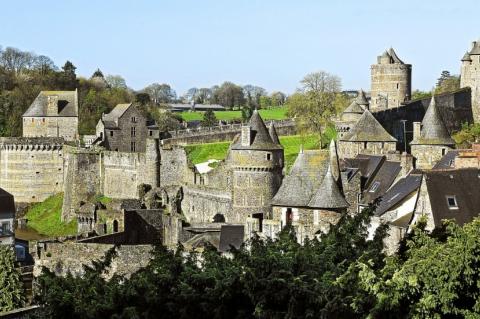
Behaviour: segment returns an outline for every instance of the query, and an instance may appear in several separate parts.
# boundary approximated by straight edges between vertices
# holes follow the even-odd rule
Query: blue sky
[[[0,46],[11,46],[49,56],[60,66],[69,58],[77,67],[77,73],[89,77],[98,66],[105,74],[121,74],[131,88],[140,89],[153,82],[168,83],[180,94],[192,87],[209,87],[227,80],[237,83],[259,85],[270,91],[279,90],[289,93],[293,92],[304,75],[317,70],[323,70],[341,76],[344,89],[369,88],[370,66],[386,48],[393,46],[401,59],[413,65],[413,88],[429,90],[443,69],[459,74],[460,60],[472,41],[480,37],[480,3],[476,1],[396,1],[216,0],[128,1],[29,0],[3,2],[0,13]]]

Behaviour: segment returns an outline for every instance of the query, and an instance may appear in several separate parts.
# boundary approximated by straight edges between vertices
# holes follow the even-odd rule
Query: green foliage
[[[480,140],[480,124],[478,123],[474,124],[470,124],[464,123],[461,130],[452,135],[456,143],[458,148],[470,148],[472,143],[477,142]]]
[[[185,148],[188,157],[193,164],[205,162],[210,159],[224,160],[226,157],[230,142],[219,142],[217,143],[211,143],[187,145]],[[285,164],[287,169],[291,167],[297,156],[302,145],[304,149],[318,149],[319,147],[318,137],[312,135],[304,136],[297,135],[295,136],[279,136],[280,142],[284,148]]]
[[[96,196],[95,197],[95,201],[98,202],[103,203],[101,204],[106,205],[112,202],[112,198],[104,196],[105,195],[98,195]]]
[[[413,91],[411,100],[412,99],[413,100],[428,98],[431,98],[432,94],[430,91],[421,91],[417,89],[418,90]]]
[[[288,118],[287,113],[287,107],[275,107],[277,108],[265,109],[260,109],[259,113],[264,120],[282,120]],[[242,111],[214,111],[215,116],[219,120],[231,121],[232,120],[242,120]],[[189,111],[179,113],[181,117],[184,121],[202,120],[204,112],[200,111],[191,112]]]
[[[24,296],[23,285],[21,281],[20,274],[17,268],[15,268],[15,255],[14,251],[11,247],[4,245],[0,245],[0,313],[3,312],[9,311],[22,306],[24,302]]]
[[[28,210],[25,217],[28,219],[28,226],[34,229],[40,234],[52,237],[58,236],[73,235],[77,233],[77,221],[75,219],[68,223],[61,222],[61,215],[63,200],[63,192],[52,196],[40,203],[33,204]]]
[[[354,217],[344,216],[328,235],[320,235],[321,239],[308,240],[303,246],[297,243],[293,228],[288,226],[281,232],[276,240],[262,240],[255,238],[250,241],[248,246],[232,252],[231,258],[220,255],[214,248],[207,248],[201,256],[194,253],[186,254],[180,246],[175,253],[162,247],[157,247],[148,266],[134,274],[128,280],[114,276],[109,282],[102,277],[115,252],[109,252],[105,261],[96,262],[93,267],[85,267],[84,278],[57,277],[46,269],[38,281],[41,293],[35,298],[39,304],[44,305],[44,318],[121,318],[287,318],[331,318],[364,317],[374,299],[356,286],[358,276],[351,274],[338,282],[337,278],[346,273],[351,266],[359,260],[371,260],[383,267],[381,234],[372,241],[368,241],[366,228],[371,214],[370,208]],[[363,296],[362,308],[351,308],[351,300]]]
[[[451,75],[449,71],[442,71],[441,77],[437,80],[437,84],[435,90],[435,94],[447,93],[448,92],[453,92],[459,89],[460,89],[460,76],[458,75]]]
[[[218,125],[218,121],[214,113],[211,109],[208,109],[203,115],[202,126],[205,127],[211,127],[217,125]]]

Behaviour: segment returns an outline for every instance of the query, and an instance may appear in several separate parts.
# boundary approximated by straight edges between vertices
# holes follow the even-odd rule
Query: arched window
[[[115,220],[113,222],[113,232],[118,232],[118,222],[119,221]]]

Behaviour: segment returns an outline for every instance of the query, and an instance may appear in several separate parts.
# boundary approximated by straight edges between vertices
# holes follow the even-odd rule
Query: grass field
[[[61,212],[63,201],[63,193],[57,194],[48,198],[43,202],[34,204],[27,212],[25,217],[28,219],[28,226],[40,234],[50,237],[73,235],[77,233],[77,223],[76,219],[67,224],[61,221]]]
[[[226,156],[230,142],[219,142],[217,143],[212,143],[188,145],[185,148],[189,158],[193,164],[203,163],[210,159],[224,160]],[[295,160],[302,144],[303,144],[304,149],[315,149],[319,147],[318,138],[312,135],[304,136],[297,135],[293,136],[282,136],[279,138],[281,143],[284,148],[285,162],[288,170]]]
[[[280,120],[288,118],[286,117],[287,108],[285,107],[279,107],[281,108],[263,109],[258,111],[264,120]],[[242,118],[241,111],[214,111],[215,114],[218,120],[229,120],[240,119]],[[194,112],[190,112],[186,111],[188,112],[183,112],[179,113],[185,121],[199,120],[203,120],[203,111]]]

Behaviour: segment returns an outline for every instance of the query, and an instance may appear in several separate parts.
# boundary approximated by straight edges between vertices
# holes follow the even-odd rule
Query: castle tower
[[[244,223],[248,217],[258,218],[260,225],[263,217],[269,216],[271,211],[271,200],[278,190],[281,184],[283,176],[282,171],[284,164],[284,153],[283,148],[278,142],[278,138],[275,129],[272,124],[269,131],[256,109],[247,125],[242,126],[241,136],[234,141],[231,147],[230,154],[230,160],[233,171],[232,191],[233,199],[233,209],[235,220],[227,221],[233,223]]]
[[[411,64],[406,64],[398,58],[398,57],[392,47],[387,51],[385,51],[382,55],[377,57],[377,64],[373,64],[371,67],[371,100],[370,107],[373,112],[379,109],[393,108],[398,107],[411,98],[411,74],[412,68]]]
[[[461,60],[461,78],[460,85],[462,88],[467,87],[471,87],[471,99],[473,116],[475,123],[480,122],[480,41],[475,41],[472,43],[472,47],[470,51],[467,51]]]
[[[159,140],[155,138],[146,138],[146,146],[145,161],[146,159],[145,168],[145,183],[149,184],[153,188],[160,187],[160,157],[159,144]]]
[[[430,104],[424,117],[422,122],[413,122],[414,131],[413,134],[413,139],[411,143],[411,152],[416,160],[416,167],[422,169],[430,169],[451,149],[455,148],[455,141],[450,136],[437,108],[434,96],[433,95]]]

